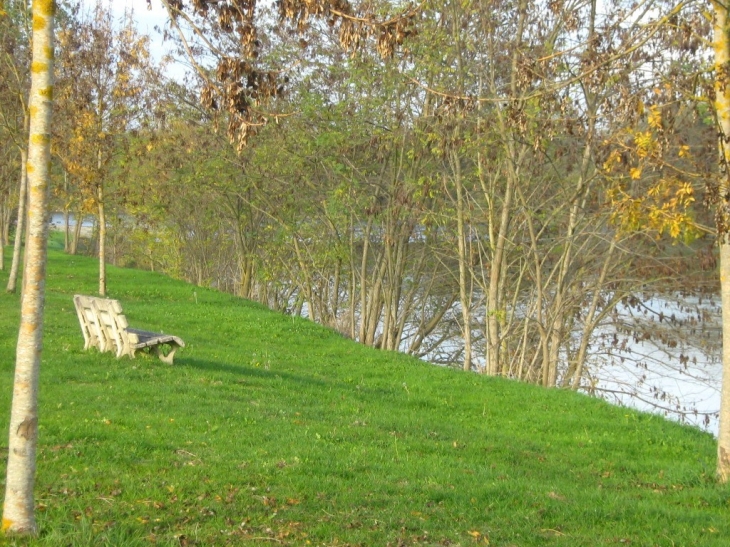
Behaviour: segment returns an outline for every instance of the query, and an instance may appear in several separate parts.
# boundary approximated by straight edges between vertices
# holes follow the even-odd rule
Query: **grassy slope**
[[[730,534],[730,489],[714,484],[714,443],[711,435],[579,395],[433,367],[404,356],[367,349],[314,324],[267,311],[257,305],[147,272],[109,268],[110,295],[121,300],[132,326],[176,333],[188,343],[172,368],[152,358],[116,359],[111,355],[85,351],[70,297],[75,293],[93,294],[96,286],[94,260],[50,252],[43,359],[37,497],[42,532],[32,545],[487,545],[725,545]],[[19,297],[1,293],[0,300],[0,424],[8,424]],[[8,272],[0,272],[0,285],[5,286]]]

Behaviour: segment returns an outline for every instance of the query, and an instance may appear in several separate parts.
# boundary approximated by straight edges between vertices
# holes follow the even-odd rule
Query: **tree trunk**
[[[13,256],[7,286],[7,292],[12,293],[16,292],[17,281],[19,269],[22,243],[25,230],[25,227],[28,178],[27,169],[28,153],[25,149],[21,148],[21,173],[19,191],[18,214],[15,236]]]
[[[2,246],[9,246],[9,232],[11,216],[11,211],[12,209],[9,202],[10,197],[8,192],[7,202],[6,200],[5,205],[2,209],[2,214],[0,220],[1,223],[0,228],[0,239],[2,239]]]
[[[8,208],[4,202],[0,209],[0,271],[5,271],[4,249],[6,244],[6,235],[7,225],[6,212]]]
[[[372,217],[369,217],[362,237],[363,245],[360,268],[360,321],[358,339],[360,343],[365,344],[368,317],[367,294],[368,288],[367,271],[370,237],[370,233],[373,221]]]
[[[69,218],[69,209],[68,204],[65,204],[64,209],[64,252],[68,253],[70,246],[70,241],[69,237],[70,233]],[[64,170],[64,192],[68,195],[68,172]]]
[[[231,223],[232,227],[235,231],[235,246],[237,255],[238,269],[238,282],[235,290],[237,295],[243,298],[249,299],[253,299],[254,279],[254,262],[252,258],[254,250],[252,243],[248,240],[246,235],[247,229],[242,223],[241,216],[234,211],[234,216],[235,220]]]
[[[719,418],[717,471],[720,482],[725,483],[730,479],[730,319],[730,270],[730,243],[723,241],[720,245],[720,269],[723,323],[722,321],[723,346],[722,355],[723,368],[721,394],[721,405]]]
[[[106,226],[104,202],[103,187],[100,183],[98,190],[99,241],[99,296],[106,296],[106,264],[105,260],[106,248]]]
[[[6,488],[2,526],[4,532],[16,534],[32,534],[36,532],[33,491],[34,487],[38,425],[37,396],[42,340],[47,238],[48,234],[47,207],[50,172],[50,146],[53,87],[53,33],[55,2],[46,0],[33,0],[32,8],[33,20],[33,47],[30,101],[30,124],[27,171],[29,191],[30,230],[27,245],[28,264],[24,276],[27,281],[21,307],[21,317],[17,348],[13,396],[10,420]]]
[[[714,0],[713,4],[714,12],[715,94],[717,118],[719,126],[719,200],[717,204],[718,232],[720,243],[720,276],[722,301],[723,363],[720,417],[718,437],[718,451],[717,472],[720,482],[725,483],[730,479],[730,244],[728,230],[728,222],[730,218],[730,205],[728,195],[730,188],[730,86],[727,79],[730,74],[730,24],[727,5]]]
[[[506,244],[511,216],[511,204],[513,189],[513,181],[515,177],[508,175],[501,215],[499,230],[495,244],[492,261],[490,265],[489,288],[487,296],[487,308],[486,313],[487,335],[486,370],[488,375],[498,375],[500,368],[501,339],[500,330],[500,323],[506,319],[500,296],[500,278],[504,265]]]
[[[252,299],[253,279],[253,264],[247,256],[239,255],[239,276],[238,291],[237,289],[238,296],[249,299]]]
[[[83,211],[79,210],[75,215],[75,223],[74,227],[73,238],[71,242],[70,251],[69,251],[71,255],[76,255],[78,250],[78,245],[81,235],[82,226],[83,222]]]
[[[486,372],[490,375],[498,375],[501,369],[502,336],[500,323],[506,319],[506,311],[503,306],[500,281],[505,271],[507,237],[512,214],[512,195],[519,178],[519,170],[526,145],[519,145],[519,140],[515,135],[514,129],[506,118],[506,112],[497,108],[497,119],[501,133],[505,139],[505,149],[507,160],[504,166],[506,178],[506,183],[498,233],[490,242],[494,247],[490,267],[489,286],[487,294],[486,313],[487,342],[486,347]],[[518,64],[527,14],[527,0],[520,0],[518,7],[519,12],[515,40],[515,48],[511,59],[510,82],[510,95],[515,104],[520,104],[518,84]]]
[[[67,207],[64,211],[64,252],[68,253],[70,248],[70,236],[69,211]]]
[[[472,346],[471,317],[472,297],[470,269],[471,253],[467,251],[465,228],[466,223],[465,214],[466,209],[463,184],[460,167],[460,159],[456,151],[452,151],[452,160],[454,176],[454,182],[456,189],[457,243],[458,252],[460,305],[462,314],[464,349],[463,370],[470,371],[472,367]]]
[[[4,253],[4,249],[8,244],[9,215],[10,207],[10,193],[8,189],[7,194],[0,199],[0,271],[4,271],[5,267]],[[2,176],[1,172],[0,176]]]
[[[339,313],[340,291],[342,272],[342,259],[337,259],[335,266],[333,286],[329,304],[332,321],[333,326],[337,324],[338,315]]]

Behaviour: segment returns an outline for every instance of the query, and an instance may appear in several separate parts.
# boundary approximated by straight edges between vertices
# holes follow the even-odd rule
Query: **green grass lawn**
[[[143,271],[109,268],[109,295],[121,301],[131,326],[176,334],[187,342],[172,367],[148,357],[114,359],[114,355],[82,350],[83,340],[73,308],[72,294],[93,294],[97,286],[95,260],[49,251],[46,317],[40,398],[40,440],[36,494],[40,535],[32,540],[13,540],[9,544],[54,546],[385,545],[598,546],[603,545],[726,546],[730,540],[730,490],[714,480],[715,443],[710,434],[579,395],[434,367],[408,357],[365,348],[313,323],[271,312],[258,305]],[[4,292],[8,271],[0,272],[0,424],[7,431],[20,299]]]

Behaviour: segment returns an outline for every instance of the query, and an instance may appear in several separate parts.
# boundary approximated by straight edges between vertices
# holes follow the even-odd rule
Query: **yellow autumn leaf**
[[[674,221],[670,223],[669,228],[669,233],[672,238],[677,238],[681,232],[681,225],[679,221],[679,219],[675,219]]]
[[[621,164],[621,155],[617,150],[613,150],[609,156],[606,160],[603,165],[603,169],[608,172],[610,172],[615,164]]]
[[[690,183],[683,183],[676,192],[677,198],[683,199],[692,198],[691,201],[694,201],[693,197],[693,189]]]
[[[661,112],[659,108],[654,104],[650,109],[648,116],[648,122],[649,126],[658,129],[660,129],[662,125]]]
[[[641,158],[648,156],[650,152],[655,146],[655,142],[652,135],[650,131],[645,132],[639,132],[635,134],[634,139],[635,144],[637,148],[637,155]]]
[[[682,145],[680,148],[678,153],[679,157],[688,157],[690,154],[690,147],[687,145]]]
[[[642,169],[639,167],[635,167],[630,170],[630,176],[633,180],[637,180],[641,178]]]

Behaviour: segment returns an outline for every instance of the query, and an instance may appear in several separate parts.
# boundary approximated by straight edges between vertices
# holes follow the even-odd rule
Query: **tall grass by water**
[[[405,356],[366,348],[306,320],[273,313],[254,303],[143,271],[108,268],[110,296],[121,301],[131,326],[178,335],[187,342],[171,367],[151,357],[114,359],[114,355],[85,350],[72,302],[73,294],[95,294],[97,265],[94,259],[66,255],[54,247],[49,252],[45,337],[41,374],[37,501],[40,535],[33,539],[5,539],[11,545],[76,546],[361,545],[365,546],[448,545],[538,546],[567,545],[725,546],[730,536],[730,489],[714,481],[715,445],[712,435],[585,396],[435,367]],[[0,424],[7,429],[18,323],[19,296],[0,293]],[[7,283],[7,271],[0,273],[0,283]],[[1,441],[4,461],[8,442]]]

